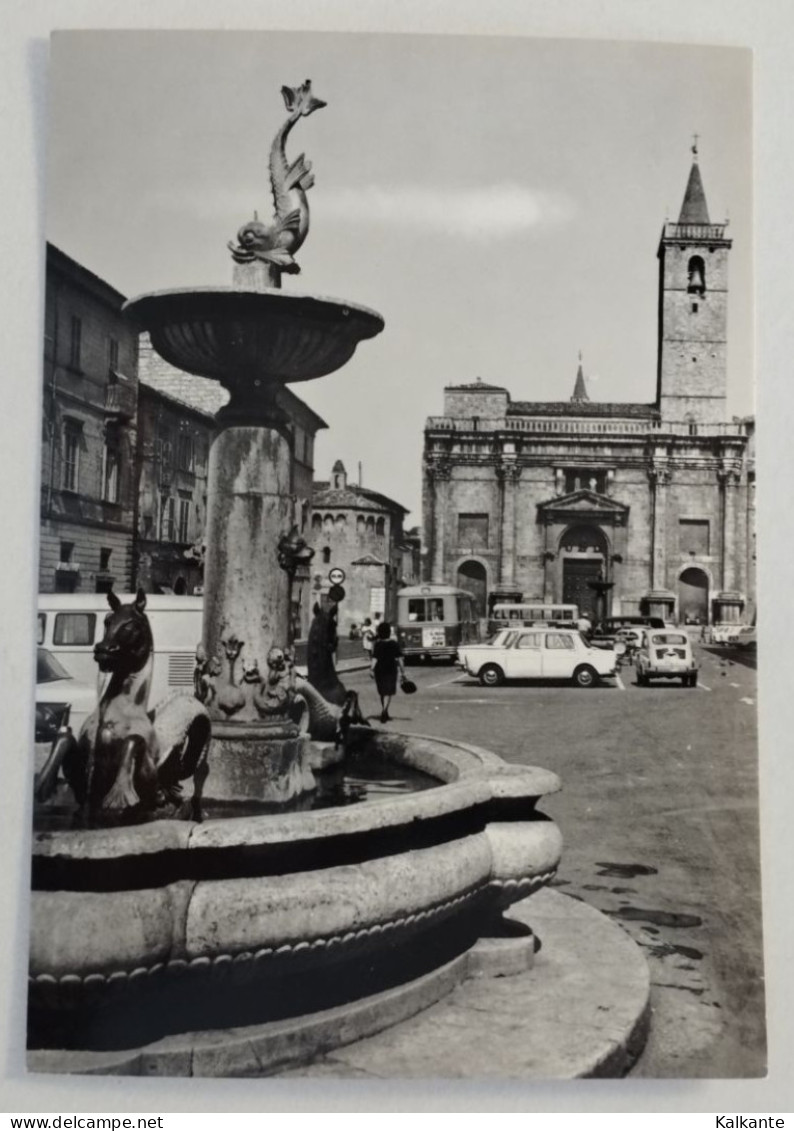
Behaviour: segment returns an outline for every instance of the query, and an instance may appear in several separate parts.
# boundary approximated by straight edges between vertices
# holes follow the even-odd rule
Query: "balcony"
[[[716,224],[698,224],[667,222],[664,227],[663,238],[667,240],[700,241],[730,244],[732,241],[726,237],[725,233],[728,223]]]
[[[133,382],[116,372],[112,370],[105,391],[104,412],[106,416],[120,423],[133,419],[136,413],[136,388]]]
[[[426,432],[476,433],[517,432],[541,435],[625,436],[669,435],[690,437],[697,439],[731,436],[742,437],[748,434],[747,423],[740,421],[697,425],[697,432],[693,433],[691,424],[687,421],[675,422],[648,419],[644,420],[612,419],[608,418],[574,419],[566,416],[554,417],[526,417],[516,416],[497,418],[463,417],[441,417],[427,418]]]

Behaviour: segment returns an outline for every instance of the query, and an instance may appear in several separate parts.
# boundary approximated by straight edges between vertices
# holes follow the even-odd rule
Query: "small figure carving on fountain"
[[[217,656],[208,657],[204,645],[200,642],[196,649],[194,673],[194,696],[207,707],[211,705],[216,697],[216,689],[215,682],[222,669],[221,662]]]
[[[276,271],[276,280],[279,272],[298,273],[300,268],[293,258],[306,238],[309,226],[309,212],[306,192],[315,184],[311,164],[302,153],[291,165],[287,159],[285,149],[286,140],[293,127],[300,119],[325,106],[325,102],[312,95],[310,80],[306,80],[301,86],[294,88],[283,86],[282,93],[289,116],[276,134],[271,146],[269,164],[271,185],[275,206],[275,215],[272,224],[265,224],[259,221],[257,216],[239,229],[236,246],[229,241],[228,246],[235,261],[242,264],[261,260]]]
[[[308,566],[314,556],[314,551],[300,534],[297,526],[293,525],[290,533],[281,537],[277,546],[278,565],[293,579],[299,566],[304,565]]]
[[[236,635],[232,635],[225,640],[221,641],[229,667],[228,680],[217,693],[217,707],[223,714],[229,717],[240,711],[245,706],[245,695],[241,688],[237,686],[235,675],[235,666],[245,641],[237,639]]]
[[[275,644],[269,651],[267,657],[267,674],[254,692],[253,703],[261,718],[288,718],[296,692],[294,664],[291,653]]]

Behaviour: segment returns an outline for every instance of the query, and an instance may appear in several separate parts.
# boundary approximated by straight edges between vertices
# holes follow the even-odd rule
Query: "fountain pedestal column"
[[[207,659],[207,706],[213,722],[212,767],[205,791],[217,800],[253,800],[282,803],[311,787],[313,780],[305,758],[305,743],[297,726],[298,709],[289,654],[290,577],[278,562],[278,544],[294,523],[290,444],[275,422],[224,425],[220,417],[221,429],[212,446],[209,465],[205,604],[202,645]]]

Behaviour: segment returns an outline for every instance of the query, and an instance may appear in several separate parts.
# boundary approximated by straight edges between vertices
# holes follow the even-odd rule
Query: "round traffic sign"
[[[329,589],[328,596],[332,602],[337,603],[341,602],[345,598],[346,594],[344,588],[340,585],[334,585]]]
[[[332,586],[341,586],[344,581],[345,581],[346,577],[345,571],[339,567],[334,567],[329,572],[328,578]]]

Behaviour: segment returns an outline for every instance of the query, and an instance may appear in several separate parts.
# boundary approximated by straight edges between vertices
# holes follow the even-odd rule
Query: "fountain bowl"
[[[541,768],[509,765],[488,751],[444,739],[387,733],[354,727],[347,756],[354,762],[370,754],[435,777],[438,786],[357,805],[304,812],[190,822],[160,821],[119,829],[40,832],[34,836],[31,964],[29,979],[29,1041],[31,1049],[129,1049],[172,1034],[283,1020],[364,1001],[381,991],[410,986],[466,954],[511,903],[525,898],[552,880],[561,856],[558,826],[535,808],[540,798],[561,788],[556,774]],[[441,979],[439,996],[454,987]]]
[[[240,377],[280,384],[311,380],[335,372],[351,358],[359,342],[374,337],[383,330],[384,320],[378,313],[366,307],[337,299],[286,292],[278,288],[248,289],[215,287],[153,292],[129,300],[123,308],[126,314],[150,335],[154,349],[171,365],[195,375],[216,379],[226,384]]]

